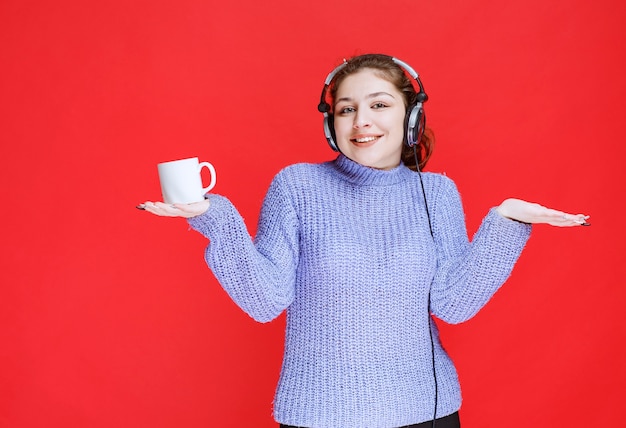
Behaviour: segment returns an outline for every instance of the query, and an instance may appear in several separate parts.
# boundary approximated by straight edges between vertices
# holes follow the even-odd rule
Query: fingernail
[[[581,226],[591,226],[591,224],[586,222],[582,223],[581,222]]]
[[[145,210],[145,205],[141,204],[139,205],[137,205],[136,208],[140,210]]]

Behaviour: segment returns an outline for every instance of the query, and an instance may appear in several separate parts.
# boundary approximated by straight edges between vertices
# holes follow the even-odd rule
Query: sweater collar
[[[344,155],[340,154],[333,163],[339,174],[349,182],[354,184],[375,186],[378,185],[392,185],[406,180],[411,175],[412,171],[402,163],[398,166],[390,170],[382,170],[364,166],[348,158]]]

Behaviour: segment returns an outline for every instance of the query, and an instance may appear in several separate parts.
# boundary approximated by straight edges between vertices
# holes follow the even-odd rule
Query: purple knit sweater
[[[492,209],[483,221],[472,242],[468,241],[461,201],[454,183],[443,175],[428,173],[422,175],[434,233],[431,237],[418,175],[403,165],[389,171],[367,168],[341,155],[334,161],[321,164],[298,164],[285,168],[274,178],[263,204],[256,237],[253,242],[239,213],[225,197],[210,195],[211,205],[207,213],[189,220],[190,225],[211,240],[205,255],[207,263],[230,297],[253,318],[266,323],[287,310],[284,360],[274,403],[274,417],[279,423],[316,428],[392,428],[432,419],[435,404],[428,306],[429,290],[432,315],[452,324],[467,320],[483,307],[509,275],[530,234],[531,226],[503,218]],[[453,363],[442,347],[433,322],[438,393],[437,418],[456,412],[461,404],[460,386]]]

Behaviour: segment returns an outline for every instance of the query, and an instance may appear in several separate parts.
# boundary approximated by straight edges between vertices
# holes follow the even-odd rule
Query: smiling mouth
[[[378,139],[380,137],[376,136],[367,136],[369,137],[357,138],[351,139],[352,142],[357,143],[367,143],[372,142]]]

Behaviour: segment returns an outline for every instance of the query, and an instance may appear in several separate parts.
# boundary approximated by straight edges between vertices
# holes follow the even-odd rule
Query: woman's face
[[[386,170],[394,168],[400,164],[404,135],[404,122],[406,110],[402,93],[389,81],[378,76],[373,69],[364,69],[354,74],[351,74],[343,80],[337,89],[335,97],[334,116],[334,125],[338,148],[343,154],[352,160],[365,166]]]

